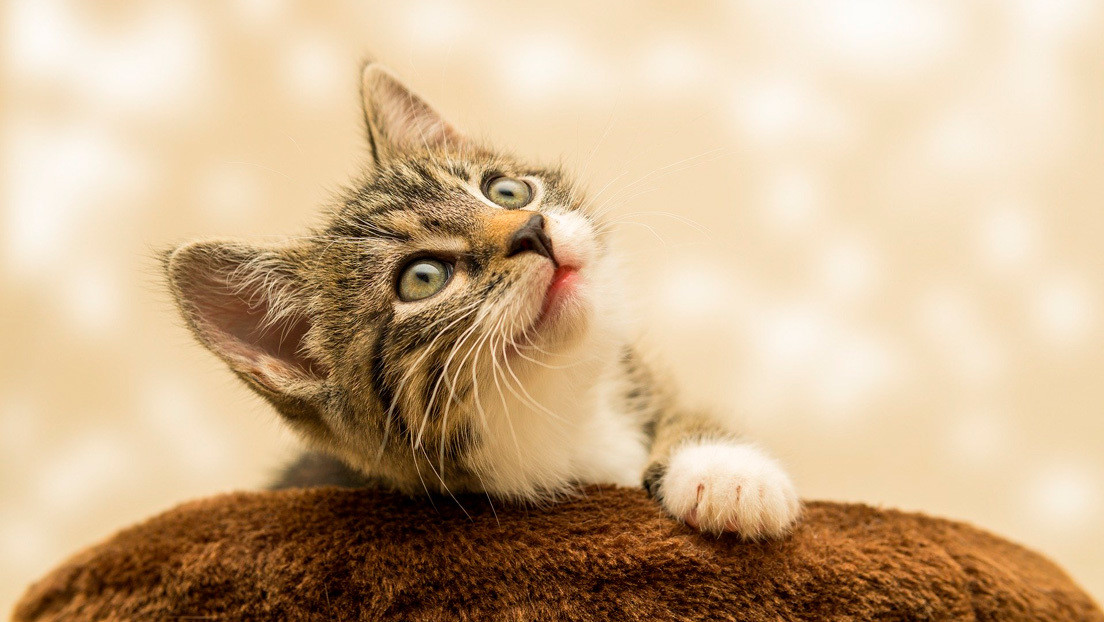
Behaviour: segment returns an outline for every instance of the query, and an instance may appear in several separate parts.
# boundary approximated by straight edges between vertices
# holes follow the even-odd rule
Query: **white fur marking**
[[[777,537],[785,534],[800,515],[800,503],[792,482],[779,464],[763,451],[751,445],[719,441],[707,441],[684,446],[674,452],[660,486],[660,496],[664,507],[676,517],[701,530],[711,532],[733,531],[746,538]]]

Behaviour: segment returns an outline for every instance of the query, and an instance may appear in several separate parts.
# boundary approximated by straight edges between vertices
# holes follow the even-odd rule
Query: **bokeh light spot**
[[[1080,530],[1094,523],[1100,510],[1101,494],[1099,483],[1083,468],[1067,464],[1054,464],[1037,469],[1025,486],[1027,496],[1024,500],[1030,513],[1039,523],[1056,531],[1066,532],[1067,536],[1073,536]]]
[[[1077,277],[1068,275],[1055,277],[1039,286],[1033,295],[1033,308],[1036,327],[1040,335],[1047,344],[1053,346],[1066,347],[1078,344],[1088,338],[1095,326],[1096,310],[1096,298],[1085,281]]]

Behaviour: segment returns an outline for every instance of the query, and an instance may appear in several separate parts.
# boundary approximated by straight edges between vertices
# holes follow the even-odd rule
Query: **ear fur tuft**
[[[369,62],[362,68],[361,83],[362,106],[374,160],[378,164],[388,159],[397,152],[432,148],[449,144],[458,144],[465,139],[426,102],[403,85],[399,80],[380,64]]]

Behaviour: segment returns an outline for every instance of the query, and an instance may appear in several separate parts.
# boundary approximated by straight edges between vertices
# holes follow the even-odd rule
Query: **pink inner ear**
[[[372,106],[380,124],[379,128],[393,142],[408,146],[427,147],[458,140],[460,135],[428,104],[388,74],[380,74],[368,86],[371,95],[375,101]]]
[[[308,376],[318,377],[324,375],[322,365],[301,351],[304,337],[312,325],[304,315],[292,313],[282,313],[271,307],[269,292],[248,282],[240,286],[229,281],[221,269],[190,281],[186,295],[193,309],[197,327],[212,348],[230,359],[234,367],[255,377],[265,385],[272,386],[278,375],[288,378]],[[278,318],[272,322],[271,316]]]

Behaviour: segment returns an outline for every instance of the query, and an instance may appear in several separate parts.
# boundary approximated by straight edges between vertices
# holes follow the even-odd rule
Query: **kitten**
[[[372,482],[408,493],[482,491],[496,498],[523,501],[551,500],[585,482],[644,486],[673,516],[705,532],[733,531],[747,538],[782,536],[797,519],[801,506],[788,476],[775,461],[708,414],[680,407],[666,381],[649,368],[623,330],[621,274],[607,245],[607,229],[579,189],[559,170],[533,166],[465,138],[381,66],[369,64],[362,73],[362,100],[372,161],[371,169],[339,198],[321,229],[276,246],[217,240],[186,243],[163,259],[174,298],[194,335],[260,396],[265,397],[314,451],[291,467],[277,487],[327,484],[354,485]]]

